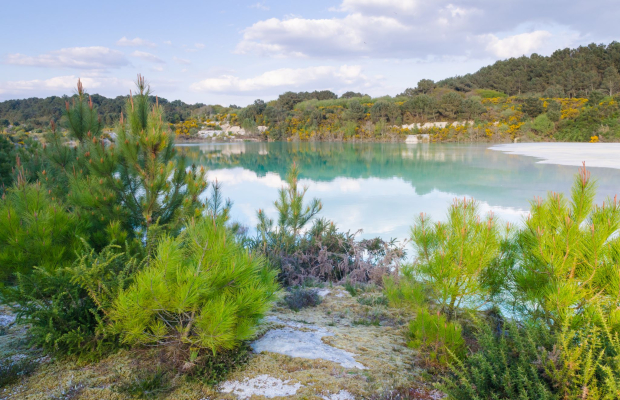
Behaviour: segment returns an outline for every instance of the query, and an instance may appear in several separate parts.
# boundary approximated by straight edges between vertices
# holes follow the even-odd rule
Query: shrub
[[[560,332],[556,334],[556,344],[552,352],[543,354],[545,374],[551,378],[560,397],[568,399],[586,398],[615,399],[620,398],[620,340],[617,333],[612,332],[606,324],[604,314],[599,309],[596,316],[597,321],[591,320],[583,327],[577,330],[570,328],[570,324],[565,324]]]
[[[340,232],[333,222],[315,217],[322,208],[322,204],[318,199],[314,199],[308,204],[303,203],[307,188],[300,189],[298,185],[298,169],[294,163],[287,177],[287,186],[279,190],[279,198],[274,204],[278,212],[277,224],[266,216],[262,210],[258,210],[257,238],[253,241],[252,248],[266,255],[272,264],[280,269],[280,278],[286,285],[299,285],[309,279],[317,279],[323,281],[340,281],[346,279],[361,282],[372,280],[380,282],[381,276],[393,266],[397,266],[404,256],[404,250],[392,241],[386,242],[378,238],[369,240],[355,241],[355,234]],[[312,221],[312,225],[307,230],[307,225]]]
[[[497,400],[504,399],[542,400],[559,398],[554,394],[552,382],[544,377],[544,367],[541,360],[541,351],[551,351],[553,340],[544,326],[527,325],[521,330],[515,325],[509,325],[506,330],[494,331],[486,325],[481,325],[477,334],[477,339],[479,351],[468,355],[462,359],[452,358],[451,374],[445,378],[439,388],[454,400],[489,399]]]
[[[39,183],[29,184],[25,182],[21,174],[17,185],[9,189],[4,200],[0,202],[0,270],[0,283],[13,282],[15,273],[30,274],[35,266],[50,271],[69,266],[75,257],[75,253],[80,247],[80,241],[77,236],[83,232],[80,221],[75,215],[67,211],[63,204],[49,196],[47,190]]]
[[[170,372],[159,368],[154,371],[145,370],[140,372],[132,379],[122,383],[115,389],[118,393],[127,395],[133,398],[153,398],[168,392],[172,390]]]
[[[14,360],[11,358],[7,358],[0,360],[0,388],[18,382],[21,378],[30,374],[37,368],[38,364],[36,361],[30,358],[22,358],[18,360]]]
[[[122,334],[124,342],[132,344],[167,345],[210,351],[214,354],[222,350],[236,348],[242,341],[250,339],[254,335],[257,323],[269,308],[277,290],[274,271],[269,268],[264,258],[249,253],[235,240],[234,235],[225,228],[221,218],[206,218],[190,221],[179,237],[165,236],[159,243],[149,267],[138,273],[133,284],[116,298],[111,314],[116,330]]]
[[[433,223],[422,213],[412,229],[412,241],[418,257],[412,268],[412,275],[429,286],[432,291],[431,296],[448,316],[452,316],[457,307],[479,308],[489,297],[492,291],[488,282],[497,280],[497,273],[493,268],[498,265],[497,259],[505,256],[500,250],[503,236],[494,217],[490,215],[482,221],[478,213],[478,205],[474,200],[457,200],[450,206],[446,223]]]
[[[11,291],[7,299],[15,302],[13,309],[19,321],[31,325],[29,330],[32,344],[42,347],[48,352],[60,355],[73,355],[83,358],[95,358],[110,350],[110,343],[98,334],[97,330],[102,316],[98,311],[96,304],[89,297],[87,292],[78,285],[72,282],[73,274],[64,268],[59,270],[49,271],[42,269],[35,269],[30,275],[18,275],[17,287]]]
[[[532,128],[544,135],[548,134],[553,130],[555,126],[552,120],[548,116],[547,114],[540,114],[533,120]]]
[[[306,307],[314,307],[320,304],[322,299],[319,295],[317,290],[313,289],[293,288],[284,298],[285,302],[291,310],[298,311]]]
[[[426,298],[427,294],[424,286],[414,280],[414,279],[411,275],[411,268],[405,268],[403,271],[403,275],[399,277],[389,276],[384,277],[383,282],[383,292],[388,301],[390,306],[398,308],[407,308],[411,310],[414,310],[426,303]]]
[[[448,322],[445,316],[440,314],[430,314],[428,310],[424,308],[420,308],[415,319],[410,322],[409,327],[409,346],[415,348],[421,348],[428,353],[430,360],[437,362],[442,365],[447,365],[449,360],[454,357],[458,359],[462,358],[465,352],[465,344],[461,332],[462,328],[457,322]]]
[[[522,111],[532,118],[535,118],[544,112],[543,103],[538,97],[529,97],[524,100],[522,107]]]
[[[15,160],[16,154],[15,147],[11,141],[7,139],[4,135],[0,134],[0,194],[3,193],[6,188],[10,187],[13,181],[13,169],[15,165]]]
[[[620,253],[620,238],[616,233],[620,227],[620,203],[615,199],[608,199],[601,207],[594,204],[596,186],[584,166],[576,177],[570,199],[559,193],[550,193],[545,200],[539,198],[531,203],[531,215],[526,219],[524,228],[518,237],[520,260],[513,272],[514,287],[511,292],[518,310],[527,316],[538,318],[559,330],[566,320],[576,323],[601,306],[615,323],[620,322],[620,314],[617,310],[618,298],[620,291],[620,265],[617,258]]]

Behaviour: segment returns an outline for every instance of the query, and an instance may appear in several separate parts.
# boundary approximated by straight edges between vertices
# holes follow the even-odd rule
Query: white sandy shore
[[[537,163],[566,165],[571,166],[581,166],[584,161],[587,167],[596,167],[620,169],[620,143],[519,143],[517,144],[505,144],[492,146],[490,149],[504,152],[512,154],[535,157],[542,159]]]

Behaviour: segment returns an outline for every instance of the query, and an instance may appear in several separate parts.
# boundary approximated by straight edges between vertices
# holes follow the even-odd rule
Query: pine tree
[[[10,187],[13,181],[13,170],[15,163],[16,152],[15,151],[15,147],[11,141],[7,139],[4,135],[0,134],[0,194],[4,192],[8,187]]]
[[[616,199],[607,199],[601,207],[594,204],[596,185],[584,165],[575,180],[570,199],[558,193],[550,193],[545,200],[539,199],[531,203],[531,216],[527,218],[524,229],[519,236],[520,255],[521,259],[514,271],[514,287],[515,303],[526,315],[538,318],[558,329],[567,321],[579,322],[601,306],[608,312],[610,320],[620,325],[620,315],[618,297],[620,290],[620,238],[616,233],[620,227],[620,202]]]
[[[269,308],[277,289],[275,281],[276,273],[270,269],[264,258],[248,252],[236,240],[233,235],[224,225],[224,218],[211,216],[190,221],[178,237],[166,236],[160,241],[150,266],[137,275],[134,283],[128,290],[122,291],[116,300],[111,315],[117,330],[122,333],[126,343],[167,345],[209,350],[213,353],[226,349],[232,349],[253,336],[258,322]]]
[[[70,175],[82,177],[89,172],[86,166],[84,155],[90,140],[101,137],[102,126],[97,110],[91,98],[85,91],[80,79],[78,79],[76,94],[71,103],[65,101],[65,112],[62,119],[62,125],[66,130],[66,135],[58,129],[54,121],[50,122],[50,131],[45,137],[44,155],[45,159],[43,169],[39,177],[54,194],[64,199],[70,190]]]
[[[41,183],[27,183],[20,172],[16,185],[9,189],[0,203],[0,282],[13,282],[16,273],[29,274],[35,267],[50,271],[65,267],[71,264],[80,245],[78,237],[83,231],[80,222],[75,215],[71,214],[62,203],[57,200],[52,199],[47,190]]]
[[[602,87],[609,91],[609,96],[613,96],[613,95],[620,87],[620,74],[614,66],[611,66],[605,70],[602,81]]]
[[[504,257],[501,246],[503,237],[511,231],[502,232],[495,218],[491,214],[483,220],[479,216],[477,203],[473,200],[456,200],[449,210],[447,223],[438,222],[434,223],[422,213],[412,229],[412,241],[418,258],[413,266],[413,274],[432,289],[432,296],[443,312],[452,317],[458,307],[478,308],[488,301],[493,289],[491,283],[499,280],[496,275],[501,272],[496,268],[498,259]]]
[[[174,146],[174,137],[163,117],[163,110],[159,103],[151,104],[149,86],[140,74],[137,81],[138,93],[129,97],[126,106],[127,119],[121,112],[115,144],[107,144],[103,138],[87,133],[84,156],[87,174],[75,174],[72,180],[71,201],[88,220],[93,231],[105,231],[114,221],[119,221],[124,231],[133,237],[141,238],[146,235],[151,226],[158,224],[173,232],[178,232],[185,219],[198,215],[204,207],[199,197],[207,187],[204,168],[197,170],[193,165],[188,171],[183,159],[177,158]],[[104,241],[102,234],[97,241]]]

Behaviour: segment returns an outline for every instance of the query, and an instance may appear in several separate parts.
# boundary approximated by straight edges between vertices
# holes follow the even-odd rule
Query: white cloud
[[[264,3],[258,2],[254,4],[253,4],[247,7],[252,8],[263,10],[265,11],[270,10],[270,7],[265,5]]]
[[[126,90],[132,87],[133,83],[129,80],[110,77],[93,76],[79,77],[75,75],[66,75],[43,79],[25,80],[0,82],[0,94],[38,96],[50,94],[52,93],[56,95],[72,93],[76,89],[78,77],[80,78],[86,90],[92,93],[94,90],[103,89],[116,91],[121,90]]]
[[[196,48],[201,49],[205,48],[205,44],[201,43],[196,43],[195,46]]]
[[[537,49],[541,48],[545,41],[551,38],[552,34],[547,31],[539,30],[530,33],[526,33],[510,36],[503,39],[499,39],[494,34],[489,34],[486,38],[488,42],[486,49],[498,57],[503,58],[518,57],[524,55],[529,55]]]
[[[8,55],[6,61],[7,64],[53,68],[101,69],[114,68],[125,66],[130,64],[122,52],[99,46],[93,46],[91,47],[82,47],[66,48],[59,50],[36,56],[29,56],[17,53]]]
[[[120,39],[115,43],[119,46],[134,47],[155,47],[158,46],[154,43],[144,39],[137,37],[133,39],[128,39],[127,37],[123,37]]]
[[[191,89],[195,91],[236,93],[249,92],[257,92],[272,89],[285,90],[282,88],[299,88],[307,86],[318,87],[341,88],[349,86],[362,87],[371,85],[377,80],[364,75],[360,66],[354,66],[345,65],[340,67],[328,66],[321,66],[295,69],[291,68],[283,68],[266,72],[253,78],[241,78],[231,75],[225,75],[215,78],[209,78],[192,84]]]
[[[131,54],[133,57],[137,57],[143,59],[143,60],[155,63],[165,63],[165,61],[153,54],[146,52],[136,50]]]
[[[186,65],[191,64],[191,60],[179,58],[175,56],[174,55],[173,60],[179,64],[181,64]]]
[[[168,40],[169,41],[164,41],[163,43],[167,45],[172,45],[172,42]]]
[[[241,54],[252,53],[274,57],[379,58],[421,59],[451,57],[485,58],[527,54],[551,49],[551,43],[558,44],[559,36],[575,38],[578,26],[571,27],[571,21],[583,18],[578,14],[586,12],[585,8],[552,0],[543,4],[533,0],[508,0],[491,3],[487,0],[342,0],[339,6],[330,10],[337,13],[334,17],[316,19],[299,17],[272,18],[259,21],[243,30],[243,37],[236,47],[235,52]],[[607,3],[611,0],[592,0],[598,3]],[[532,9],[538,10],[535,14],[530,13]]]

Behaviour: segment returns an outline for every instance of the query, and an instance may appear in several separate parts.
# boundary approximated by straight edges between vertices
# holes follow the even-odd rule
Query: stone
[[[336,363],[347,369],[366,369],[366,367],[354,359],[355,354],[324,344],[321,338],[334,335],[332,333],[323,328],[306,325],[303,326],[304,332],[295,328],[302,328],[297,323],[293,326],[289,325],[288,327],[270,330],[262,337],[251,344],[252,349],[257,353],[265,352],[269,352],[287,355],[291,357],[295,357],[313,359],[322,359]],[[273,321],[282,323],[284,321]]]
[[[242,381],[228,381],[221,384],[220,391],[224,393],[231,393],[235,395],[240,399],[248,399],[254,395],[258,395],[270,398],[295,395],[297,391],[303,386],[299,383],[291,384],[289,380],[286,381],[263,374],[252,378],[247,378]]]
[[[355,400],[355,398],[352,394],[345,390],[342,390],[337,393],[327,396],[323,396],[321,397],[325,400]]]

